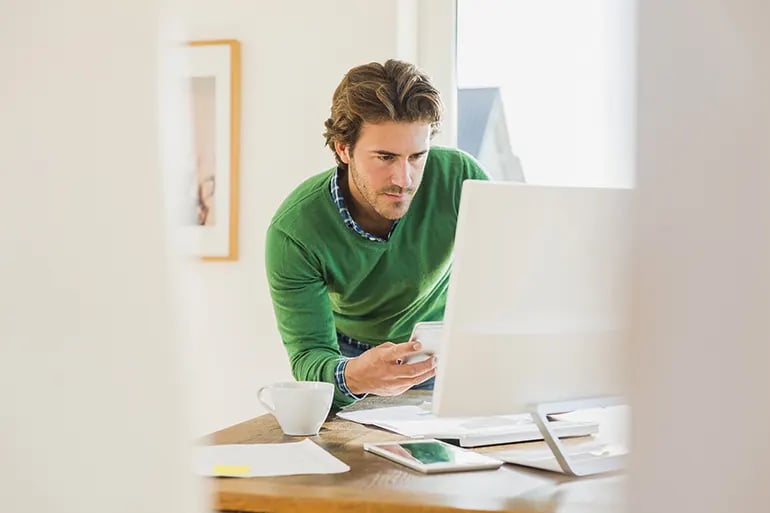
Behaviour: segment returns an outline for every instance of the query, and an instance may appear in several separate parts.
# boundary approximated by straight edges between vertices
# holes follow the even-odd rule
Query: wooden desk
[[[502,511],[506,512],[615,513],[623,510],[624,478],[618,475],[598,478],[571,479],[558,474],[506,465],[497,470],[424,475],[362,450],[364,442],[396,440],[405,438],[377,428],[370,428],[337,418],[332,414],[323,426],[319,435],[311,439],[349,465],[352,470],[342,474],[239,479],[225,478],[211,479],[215,509],[226,511],[286,513],[291,512],[336,513],[445,513]],[[264,415],[212,434],[208,442],[214,444],[295,442],[301,438],[284,436],[272,415]],[[430,397],[430,392],[413,391],[397,398],[370,397],[356,404],[356,410],[398,404],[418,404]],[[479,452],[490,452],[498,448],[484,448]]]

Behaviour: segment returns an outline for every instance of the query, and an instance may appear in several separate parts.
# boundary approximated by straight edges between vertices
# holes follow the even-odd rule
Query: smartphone
[[[438,354],[440,346],[443,329],[443,321],[432,321],[430,322],[420,322],[416,323],[410,337],[410,341],[417,340],[422,344],[422,350],[408,355],[405,359],[405,363],[409,364],[423,361],[434,355]]]
[[[392,442],[372,443],[364,443],[364,450],[376,454],[413,469],[427,474],[443,472],[496,469],[500,467],[503,462],[493,458],[434,439]]]

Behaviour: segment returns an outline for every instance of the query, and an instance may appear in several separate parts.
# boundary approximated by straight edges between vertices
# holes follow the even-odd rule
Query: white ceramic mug
[[[263,406],[275,416],[284,434],[291,436],[310,436],[317,435],[330,410],[334,393],[334,384],[323,382],[301,381],[299,382],[284,382],[262,387],[257,393],[257,398]],[[263,398],[263,394],[268,392],[272,399],[272,405]]]

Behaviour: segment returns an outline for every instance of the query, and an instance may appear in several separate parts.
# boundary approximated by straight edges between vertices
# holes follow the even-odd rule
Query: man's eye
[[[422,159],[422,158],[425,154],[423,152],[422,154],[418,154],[410,156],[410,158],[412,161],[416,161]]]
[[[393,155],[379,155],[378,158],[382,161],[386,162],[391,161],[395,158],[394,157]]]

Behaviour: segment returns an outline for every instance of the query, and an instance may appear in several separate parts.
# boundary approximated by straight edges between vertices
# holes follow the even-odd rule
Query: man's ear
[[[335,150],[337,154],[342,162],[349,165],[350,160],[349,149],[349,145],[336,141],[335,142]]]

